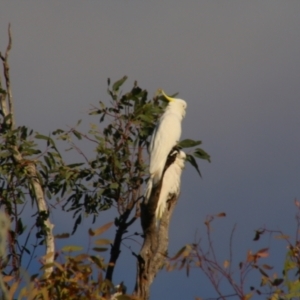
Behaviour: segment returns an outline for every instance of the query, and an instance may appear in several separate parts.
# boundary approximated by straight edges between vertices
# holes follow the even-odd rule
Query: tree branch
[[[141,203],[141,221],[144,234],[144,242],[141,250],[138,256],[137,265],[137,275],[135,292],[140,299],[147,300],[150,296],[150,287],[157,273],[163,266],[166,259],[169,241],[168,235],[169,231],[170,220],[177,202],[178,198],[174,196],[173,198],[169,200],[169,208],[164,213],[159,225],[158,227],[156,223],[155,213],[160,193],[162,183],[162,179],[155,189],[153,189],[148,203]]]
[[[121,246],[123,235],[127,232],[127,228],[134,223],[134,222],[137,218],[135,215],[128,223],[127,221],[129,217],[132,210],[132,208],[127,208],[124,213],[120,216],[119,221],[118,227],[113,244],[111,245],[110,258],[108,266],[106,272],[106,276],[105,278],[111,282],[113,281],[113,274],[115,267],[117,261],[121,252]]]
[[[39,213],[48,213],[48,210],[41,182],[39,180],[37,175],[38,171],[35,164],[31,161],[27,159],[24,159],[22,155],[19,151],[17,146],[13,146],[12,149],[14,162],[21,165],[26,169],[27,173],[28,179],[32,184],[35,195],[37,206]],[[14,118],[13,105],[13,101],[11,89],[10,76],[9,69],[10,71],[8,60],[9,54],[12,47],[12,39],[10,27],[9,23],[8,30],[9,41],[4,56],[0,51],[0,57],[2,61],[3,65],[4,76],[6,85],[6,91],[4,94],[1,88],[2,95],[1,100],[1,108],[5,118],[10,115],[11,119],[10,120],[11,128],[13,129],[15,125]],[[54,239],[52,231],[54,225],[50,222],[49,215],[43,224],[48,228],[45,234],[46,252],[46,257],[45,261],[46,265],[53,263],[55,250]],[[45,277],[48,278],[51,274],[53,270],[53,267],[49,267],[45,269]],[[6,100],[8,103],[8,110],[7,105]]]
[[[9,230],[10,226],[10,222],[9,217],[6,216],[4,212],[0,211],[0,258],[1,264],[6,258],[6,253],[5,249]],[[3,278],[2,271],[0,274],[0,289],[2,293],[3,300],[8,300],[9,298],[8,294],[9,295],[7,287],[5,285]]]
[[[10,79],[8,59],[12,45],[12,39],[11,34],[10,25],[9,23],[8,30],[8,34],[9,40],[4,56],[0,51],[0,57],[2,61],[3,66],[3,70],[6,86],[6,92],[8,104],[8,110],[7,107],[6,98],[4,94],[2,92],[1,103],[1,108],[3,112],[3,113],[6,117],[9,114],[11,114],[11,122],[12,128],[14,128],[14,124],[13,107],[12,95]],[[1,85],[0,81],[0,87],[2,91]]]

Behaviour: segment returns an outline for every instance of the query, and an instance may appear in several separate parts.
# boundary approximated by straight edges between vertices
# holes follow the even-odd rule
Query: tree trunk
[[[150,287],[157,273],[164,265],[166,259],[169,241],[168,237],[170,220],[177,202],[177,197],[175,196],[168,201],[169,204],[159,224],[156,224],[155,212],[159,197],[162,181],[157,187],[153,189],[148,203],[143,203],[141,206],[141,219],[144,235],[144,243],[138,256],[137,269],[137,274],[135,292],[138,297],[144,300],[148,300],[150,296]]]
[[[23,158],[22,154],[19,152],[17,147],[13,147],[13,157],[16,163],[23,165],[27,169],[28,178],[32,185],[34,190],[37,206],[39,213],[46,213],[48,216],[44,223],[47,228],[47,232],[45,234],[45,242],[46,246],[45,263],[46,265],[52,264],[54,260],[55,248],[53,232],[52,231],[54,226],[51,222],[49,217],[47,205],[44,195],[44,193],[41,182],[39,180],[37,175],[38,171],[34,162]],[[6,51],[4,55],[0,52],[0,57],[2,61],[5,81],[6,89],[5,93],[3,93],[4,89],[2,88],[1,77],[0,80],[0,107],[5,117],[9,117],[7,122],[11,125],[12,130],[15,128],[12,93],[11,88],[9,68],[8,58],[12,45],[12,40],[10,28],[10,24],[9,23],[8,32],[9,42]],[[45,269],[45,277],[48,278],[51,274],[53,270],[53,267],[49,267]]]

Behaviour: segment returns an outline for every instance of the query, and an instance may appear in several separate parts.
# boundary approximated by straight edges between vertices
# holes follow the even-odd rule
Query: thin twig
[[[236,228],[236,224],[235,223],[231,232],[229,246],[229,271],[231,274],[231,270],[233,262],[233,236]]]

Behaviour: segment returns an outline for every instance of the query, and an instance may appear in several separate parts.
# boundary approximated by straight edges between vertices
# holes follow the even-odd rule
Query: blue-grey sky
[[[13,37],[13,47],[10,58],[12,83],[17,123],[26,125],[46,134],[56,129],[74,125],[79,118],[88,125],[87,112],[91,105],[106,99],[106,80],[108,76],[114,81],[126,74],[130,77],[124,89],[130,88],[135,80],[152,95],[161,87],[169,94],[177,92],[188,103],[187,114],[183,122],[183,138],[202,139],[204,149],[212,156],[212,163],[200,162],[203,179],[199,179],[195,171],[189,165],[185,169],[182,180],[182,193],[172,221],[169,253],[173,254],[185,243],[192,242],[196,231],[204,235],[204,216],[223,211],[227,212],[227,218],[215,224],[218,247],[227,246],[229,232],[237,222],[237,249],[244,251],[251,248],[254,229],[264,225],[289,232],[295,230],[293,200],[300,197],[300,141],[299,137],[300,121],[300,1],[177,1],[131,1],[50,1],[2,2],[0,12],[0,47],[3,52],[7,43],[7,24],[11,21]],[[208,296],[210,291],[204,284],[198,272],[194,271],[188,280],[183,273],[163,273],[158,276],[152,291],[153,299],[192,299],[196,296]],[[130,264],[122,263],[117,276],[119,280],[127,276]],[[99,217],[99,226],[103,223]]]

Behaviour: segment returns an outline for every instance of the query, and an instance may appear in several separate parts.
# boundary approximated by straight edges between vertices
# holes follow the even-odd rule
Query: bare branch
[[[13,128],[15,123],[14,120],[12,95],[10,79],[10,75],[9,71],[10,69],[8,61],[9,54],[12,47],[12,39],[10,25],[9,23],[8,30],[8,34],[9,40],[4,56],[0,51],[0,57],[2,61],[3,66],[3,70],[6,86],[6,93],[8,104],[8,110],[7,108],[6,97],[4,97],[2,92],[1,101],[1,108],[5,116],[6,116],[11,113],[11,123]],[[0,83],[0,89],[1,87],[1,81]]]
[[[16,163],[21,165],[27,170],[28,178],[32,185],[34,190],[37,206],[39,213],[48,213],[48,210],[42,186],[39,180],[37,175],[38,171],[35,164],[31,161],[23,158],[22,154],[19,151],[17,146],[13,146],[13,157]],[[8,30],[9,41],[4,56],[0,51],[0,57],[2,61],[5,81],[6,85],[6,95],[3,97],[4,94],[2,92],[1,103],[1,108],[4,115],[6,117],[10,115],[12,128],[14,128],[15,124],[14,120],[13,101],[11,89],[10,76],[9,69],[10,71],[8,60],[11,48],[12,48],[12,39],[10,25],[9,23]],[[47,228],[47,232],[45,236],[46,250],[46,257],[45,261],[46,265],[53,263],[55,250],[53,233],[52,232],[54,225],[50,221],[49,217],[43,222]],[[48,267],[45,271],[45,277],[47,278],[52,274],[53,267]],[[8,108],[7,110],[6,96],[7,96]]]
[[[233,239],[234,233],[236,229],[236,224],[235,224],[231,232],[229,246],[229,272],[231,272],[231,270],[233,262]]]

